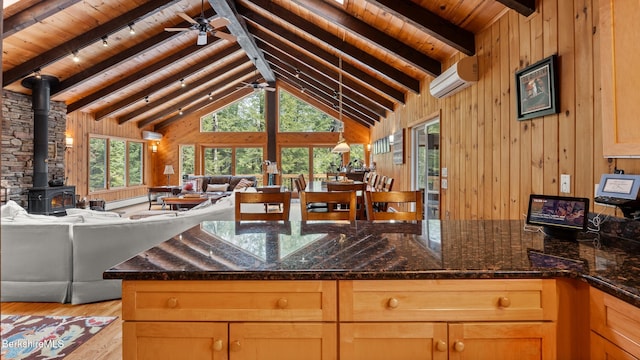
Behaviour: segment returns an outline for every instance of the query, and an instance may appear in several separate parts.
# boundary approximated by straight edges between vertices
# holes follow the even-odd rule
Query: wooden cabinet
[[[337,298],[336,281],[123,281],[123,359],[265,359],[335,359],[337,352]]]
[[[414,359],[418,353],[426,359],[508,359],[517,353],[519,359],[554,359],[556,354],[556,333],[557,305],[555,280],[394,280],[390,281],[341,281],[339,285],[340,359],[383,359],[392,354],[394,359]]]
[[[640,309],[620,300],[597,289],[590,288],[590,297],[591,347],[592,359],[640,359]]]
[[[601,65],[602,99],[603,153],[605,157],[640,157],[640,129],[637,118],[640,111],[640,104],[637,100],[637,88],[640,83],[640,73],[637,68],[640,57],[640,33],[637,29],[640,18],[640,1],[631,1],[600,0],[599,14],[600,22]]]

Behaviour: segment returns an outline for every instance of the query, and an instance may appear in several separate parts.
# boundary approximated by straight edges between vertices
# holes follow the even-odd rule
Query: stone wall
[[[8,188],[8,198],[15,201],[25,208],[27,204],[28,189],[33,186],[33,113],[31,96],[3,90],[1,153],[0,161],[1,167],[1,176],[0,183],[3,188]],[[66,104],[62,102],[51,101],[49,117],[49,129],[48,138],[50,146],[55,143],[55,152],[49,152],[48,172],[50,180],[54,178],[60,179],[64,178],[65,135],[66,125]]]

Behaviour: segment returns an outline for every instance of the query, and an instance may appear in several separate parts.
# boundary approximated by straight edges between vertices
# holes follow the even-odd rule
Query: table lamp
[[[164,171],[163,174],[166,175],[167,175],[167,186],[169,186],[170,182],[170,175],[175,173],[172,165],[165,165]]]

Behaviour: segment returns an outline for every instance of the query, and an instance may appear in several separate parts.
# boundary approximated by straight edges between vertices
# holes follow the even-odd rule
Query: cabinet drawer
[[[590,288],[590,299],[591,329],[618,346],[635,357],[640,359],[640,310],[634,306],[596,289]]]
[[[372,281],[339,281],[340,310],[339,321],[487,321],[540,320],[555,321],[557,317],[557,305],[555,280],[394,280]]]
[[[193,321],[336,321],[337,315],[336,281],[123,281],[123,320],[170,321]]]

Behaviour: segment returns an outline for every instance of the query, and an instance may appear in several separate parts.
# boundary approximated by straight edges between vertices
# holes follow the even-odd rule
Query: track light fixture
[[[128,23],[129,29],[129,33],[132,35],[136,34],[135,33],[135,29],[133,27],[134,23],[130,23],[129,25]]]
[[[149,103],[149,96],[147,96],[149,95],[145,96],[145,98],[144,98],[146,103]]]
[[[181,86],[182,87],[184,88],[186,85],[185,81],[183,80],[185,79],[182,79],[180,80]]]
[[[78,57],[79,51],[77,50],[75,50],[72,52],[73,56],[73,61],[77,63],[80,61],[79,55]]]
[[[108,35],[107,37],[106,35],[102,37],[102,44],[104,47],[108,47],[109,43],[108,45]]]
[[[209,100],[212,100],[213,99],[211,91],[209,94],[208,92],[208,96]]]
[[[35,78],[37,79],[41,79],[41,70],[42,69],[38,68],[34,71]]]
[[[179,108],[179,115],[183,115],[183,111],[182,108]]]

